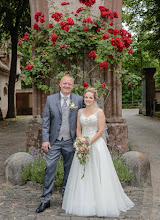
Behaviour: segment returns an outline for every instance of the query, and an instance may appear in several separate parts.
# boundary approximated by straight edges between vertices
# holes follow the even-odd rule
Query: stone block
[[[126,123],[107,123],[108,133],[107,144],[109,149],[112,154],[123,154],[129,150],[128,145],[128,127]]]
[[[22,178],[22,173],[25,166],[29,165],[30,162],[34,160],[33,156],[28,153],[24,152],[19,152],[10,156],[5,162],[5,179],[7,183],[7,184],[14,185],[21,185],[25,184],[25,183]]]
[[[123,160],[127,165],[129,169],[132,173],[132,177],[131,184],[132,186],[141,187],[147,187],[152,185],[151,182],[151,178],[150,163],[149,161],[142,153],[134,151],[129,151],[122,155],[122,158]]]

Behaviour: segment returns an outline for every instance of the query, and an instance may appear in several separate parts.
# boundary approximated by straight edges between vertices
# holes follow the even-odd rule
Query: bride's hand
[[[88,146],[89,150],[93,147],[92,146],[91,144]]]

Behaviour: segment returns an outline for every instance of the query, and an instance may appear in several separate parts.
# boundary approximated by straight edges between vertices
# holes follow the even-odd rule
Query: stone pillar
[[[46,100],[46,98],[49,93],[45,93],[45,92],[41,90],[36,88],[36,86],[33,86],[32,106],[32,111],[33,119],[30,120],[27,126],[26,131],[26,138],[27,136],[26,145],[26,151],[29,151],[29,148],[32,147],[38,148],[41,147],[41,133],[42,117],[45,104]],[[36,21],[35,22],[34,16],[37,11],[42,12],[45,16],[45,21],[49,21],[48,5],[48,1],[46,0],[29,0],[30,5],[31,21],[31,22],[32,27]],[[51,84],[50,83],[48,79],[45,79],[45,84],[47,85]],[[32,51],[32,55],[35,56],[35,48],[33,48]]]
[[[27,125],[26,130],[26,138],[27,136],[26,145],[26,151],[28,152],[31,146],[32,147],[39,148],[41,147],[42,139],[41,131],[42,125],[42,118],[39,116],[35,116],[37,117],[32,118]]]
[[[46,100],[46,98],[49,93],[43,93],[45,92],[41,90],[36,88],[37,87],[33,86],[33,101],[32,99],[33,106],[32,111],[33,117],[36,117],[38,115],[42,116]],[[30,4],[31,20],[31,25],[33,26],[36,21],[35,22],[34,16],[37,11],[43,12],[41,13],[45,15],[45,21],[49,21],[48,5],[48,1],[46,0],[29,0]],[[45,84],[48,85],[49,85],[49,80],[47,79],[45,79]],[[34,57],[35,55],[35,51],[34,47],[32,53]]]
[[[121,69],[121,65],[120,64],[117,68],[111,67],[111,71],[105,72],[105,81],[107,85],[108,85],[110,89],[111,90],[107,92],[105,99],[106,98],[105,102],[104,111],[105,112],[108,129],[108,135],[109,133],[108,140],[107,139],[109,149],[113,152],[124,153],[128,151],[128,127],[126,123],[125,119],[122,118],[122,87],[120,77],[115,74],[116,69]],[[104,2],[104,6],[108,8],[112,11],[116,11],[118,14],[118,19],[114,19],[115,28],[120,30],[121,26],[122,12],[122,0],[109,0]]]
[[[43,115],[43,111],[44,109],[47,96],[48,94],[49,96],[49,93],[45,93],[45,92],[39,89],[37,89],[34,85],[33,88],[33,97],[32,95],[33,99],[32,97],[33,108],[32,113],[33,117],[36,117],[38,115],[42,116]],[[49,85],[49,80],[47,79],[45,84],[48,85]]]
[[[144,76],[142,80],[142,113],[143,115],[152,116],[153,114],[153,103],[155,100],[155,88],[154,73],[156,72],[156,68],[154,67],[144,67],[146,68],[142,68],[141,71],[142,75]]]

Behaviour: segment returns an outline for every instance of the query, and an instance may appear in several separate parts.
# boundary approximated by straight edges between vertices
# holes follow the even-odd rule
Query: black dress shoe
[[[42,212],[46,209],[50,207],[50,202],[46,202],[48,203],[41,203],[39,207],[36,209],[36,213],[38,213]]]

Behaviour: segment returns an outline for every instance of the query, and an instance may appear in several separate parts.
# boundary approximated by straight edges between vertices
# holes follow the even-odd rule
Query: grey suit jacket
[[[44,142],[49,141],[51,145],[55,142],[58,137],[60,129],[62,122],[62,117],[61,102],[61,98],[60,93],[56,93],[47,97],[47,99],[45,107],[43,116],[42,131],[42,142]],[[71,138],[74,140],[76,137],[76,129],[77,113],[80,108],[84,107],[83,98],[84,97],[71,93],[70,98],[72,100],[70,101],[75,103],[75,107],[76,106],[78,107],[73,110],[70,110],[69,118],[70,130]]]

